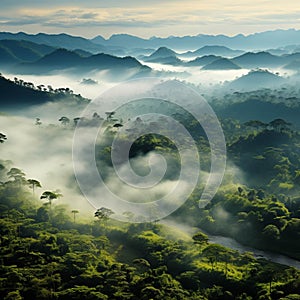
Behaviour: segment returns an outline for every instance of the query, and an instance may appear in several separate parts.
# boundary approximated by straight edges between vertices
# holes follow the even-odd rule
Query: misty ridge
[[[144,39],[128,35],[113,35],[108,40],[100,36],[90,40],[65,34],[58,35],[0,32],[0,188],[2,228],[6,236],[22,240],[24,248],[15,251],[21,258],[4,258],[3,268],[8,275],[10,262],[16,259],[18,270],[27,267],[21,252],[28,256],[32,265],[45,265],[45,252],[54,257],[46,282],[35,283],[39,286],[34,292],[30,287],[16,289],[28,300],[33,294],[36,299],[130,299],[184,299],[256,299],[263,295],[273,297],[260,299],[293,299],[283,297],[299,293],[299,270],[300,250],[298,241],[300,230],[300,91],[299,82],[300,44],[295,44],[300,35],[298,30],[279,30],[244,36],[194,36]],[[9,238],[2,241],[8,254],[9,246],[17,248]],[[200,203],[204,192],[211,195],[210,201]],[[14,231],[8,231],[13,223],[11,216],[19,222]],[[8,294],[4,287],[0,295]]]

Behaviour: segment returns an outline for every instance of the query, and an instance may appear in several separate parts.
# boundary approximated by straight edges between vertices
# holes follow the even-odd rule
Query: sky
[[[164,37],[172,35],[177,36],[205,34],[218,34],[235,35],[240,33],[247,34],[269,30],[294,28],[300,30],[300,0],[185,0],[90,0],[53,0],[49,1],[41,0],[0,0],[0,31],[36,33],[40,32],[53,33],[66,33],[90,38],[100,35],[107,38],[113,34],[126,33],[146,38],[154,36]]]

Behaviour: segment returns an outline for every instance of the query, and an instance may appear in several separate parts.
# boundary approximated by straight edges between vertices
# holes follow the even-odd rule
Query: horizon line
[[[247,37],[252,36],[256,34],[260,34],[269,32],[284,31],[300,31],[300,29],[292,28],[287,29],[277,28],[278,29],[266,30],[260,31],[247,34],[241,33],[233,34],[233,35],[221,33],[215,34],[201,33],[193,35],[172,35],[161,37],[163,36],[152,36],[147,38],[132,34],[122,32],[118,33],[114,33],[107,37],[102,36],[104,35],[98,34],[91,38],[86,37],[82,35],[76,35],[65,32],[56,33],[42,32],[31,33],[23,31],[14,32],[12,31],[0,31],[0,35],[2,33],[8,33],[16,35],[19,34],[33,35],[35,36],[40,34],[51,35],[66,35],[74,37],[78,37],[83,38],[87,40],[92,40],[98,37],[102,37],[103,39],[108,40],[114,36],[123,35],[134,37],[145,40],[149,40],[157,38],[159,39],[178,38],[190,37],[207,36],[225,36],[231,38],[237,37],[238,36],[242,36]]]

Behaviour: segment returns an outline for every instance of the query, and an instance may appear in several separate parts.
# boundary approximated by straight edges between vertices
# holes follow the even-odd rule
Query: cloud
[[[254,32],[256,28],[260,31],[277,27],[287,28],[298,26],[299,14],[299,8],[296,2],[291,0],[279,0],[275,2],[268,0],[240,1],[228,0],[225,5],[223,0],[210,1],[204,0],[189,0],[185,1],[155,0],[144,2],[135,0],[127,2],[119,0],[114,0],[107,2],[93,0],[81,1],[68,1],[52,2],[45,4],[45,2],[31,0],[23,1],[21,6],[19,1],[10,1],[4,0],[0,17],[0,24],[1,28],[6,30],[13,27],[24,26],[29,29],[35,29],[41,27],[48,32],[68,28],[68,32],[75,32],[75,28],[79,34],[90,36],[97,28],[105,36],[118,32],[127,32],[143,36],[160,35],[180,35],[204,33],[220,33],[235,34],[240,32],[249,33]],[[92,27],[92,31],[87,28]]]

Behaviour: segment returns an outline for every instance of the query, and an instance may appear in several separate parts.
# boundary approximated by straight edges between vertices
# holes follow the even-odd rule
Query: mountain
[[[51,95],[47,93],[41,91],[35,90],[24,85],[20,85],[13,82],[1,76],[0,77],[0,92],[2,96],[0,101],[1,109],[12,106],[25,106],[29,105],[40,104],[52,100]]]
[[[300,60],[296,60],[294,61],[293,61],[284,66],[285,69],[292,70],[300,72]]]
[[[208,64],[203,67],[202,66],[202,70],[236,70],[241,69],[241,67],[234,63],[230,60],[226,58],[222,58],[215,60]]]
[[[257,90],[263,88],[268,88],[277,87],[280,85],[285,83],[285,79],[281,77],[270,72],[266,70],[254,70],[256,71],[251,71],[247,74],[233,81],[228,85],[231,89],[248,91],[251,90]]]
[[[148,43],[148,39],[143,39],[138,37],[126,34],[114,34],[107,40],[102,37],[103,36],[98,36],[90,40],[95,43],[101,43],[101,45],[120,46],[122,46],[126,48],[140,48],[138,47],[144,48],[144,46]]]
[[[73,36],[66,34],[50,34],[40,33],[35,35],[23,33],[24,32],[14,33],[4,32],[0,32],[0,40],[19,40],[29,41],[34,43],[47,45],[52,47],[61,48],[65,48],[71,50],[80,49],[91,52],[95,53],[100,52],[111,52],[108,48],[102,45],[96,44],[87,39],[81,37]]]
[[[92,42],[101,41],[101,44],[105,46],[121,46],[129,49],[132,48],[157,48],[163,45],[163,46],[178,50],[186,50],[197,49],[204,46],[213,46],[215,45],[228,47],[233,49],[252,50],[263,50],[271,48],[278,48],[294,44],[295,42],[300,40],[300,30],[291,29],[287,30],[279,30],[269,31],[251,34],[246,36],[241,34],[235,36],[217,35],[208,35],[200,34],[196,36],[187,36],[179,37],[173,36],[165,38],[153,37],[149,39],[145,39],[125,34],[112,35],[109,39],[97,38],[92,39]]]
[[[51,53],[32,63],[23,63],[17,66],[15,66],[15,70],[20,71],[24,73],[43,73],[58,70],[73,69],[77,69],[82,71],[103,70],[116,70],[123,71],[134,68],[141,71],[150,71],[150,68],[139,63],[135,58],[129,57],[117,57],[103,53],[90,56],[86,57],[80,55],[76,52],[64,49],[57,49]]]
[[[79,55],[83,57],[88,57],[93,55],[92,53],[81,49],[75,49],[74,52]]]
[[[276,67],[281,66],[284,62],[282,58],[283,57],[273,55],[267,52],[261,52],[255,53],[249,52],[234,58],[233,57],[232,61],[242,67],[247,68],[258,68]]]
[[[146,59],[146,61],[151,61],[155,59],[159,59],[169,57],[174,57],[178,54],[177,53],[170,49],[166,47],[160,47],[149,56]]]
[[[10,40],[0,40],[0,64],[3,65],[20,62],[29,62],[37,60],[45,55],[50,53],[55,50],[55,48],[45,45],[38,44],[26,41]]]
[[[21,80],[16,79],[14,82],[0,75],[0,95],[1,93],[0,103],[1,111],[7,111],[25,108],[30,106],[43,104],[47,102],[58,101],[64,100],[80,104],[87,104],[88,100],[83,98],[79,95],[76,95],[72,93],[69,93],[70,89],[65,89],[46,91],[42,90],[41,86],[35,87],[32,83]]]
[[[160,57],[153,59],[147,59],[146,62],[151,63],[158,63],[162,64],[178,66],[183,64],[183,61],[178,58],[175,56],[169,56],[167,57]]]
[[[195,51],[189,51],[180,55],[180,56],[187,57],[199,56],[210,55],[223,56],[228,57],[232,57],[240,55],[244,53],[244,51],[238,50],[233,50],[227,47],[223,46],[218,46],[215,45],[211,46],[205,46]]]
[[[212,63],[212,62],[217,60],[221,58],[220,56],[210,55],[205,55],[207,56],[197,57],[197,58],[186,63],[186,65],[191,66],[203,66]]]
[[[266,102],[262,100],[255,99],[251,99],[245,101],[226,105],[216,109],[217,114],[222,118],[230,118],[238,120],[241,122],[245,122],[251,120],[260,120],[264,122],[269,122],[269,121],[277,118],[281,118],[296,125],[299,129],[300,125],[299,115],[300,113],[300,107],[289,107],[282,103],[276,103]]]

